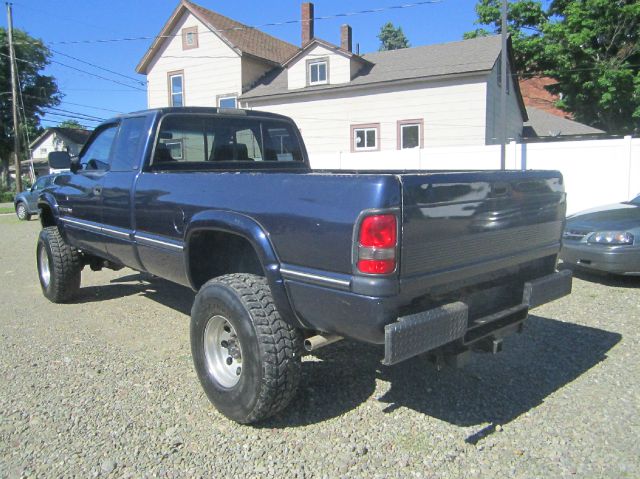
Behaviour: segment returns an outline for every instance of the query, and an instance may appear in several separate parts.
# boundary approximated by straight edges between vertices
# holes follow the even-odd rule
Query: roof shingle
[[[489,36],[455,42],[365,54],[361,57],[372,65],[366,65],[352,81],[346,84],[326,85],[305,88],[304,91],[326,90],[348,86],[366,85],[383,82],[487,71],[492,69],[501,50],[501,40],[499,36]],[[244,99],[297,92],[297,90],[288,90],[287,69],[280,68],[269,72],[251,89],[241,96]]]
[[[243,24],[234,20],[200,6],[187,0],[183,0],[184,4],[193,11],[197,12],[201,18],[218,33],[227,39],[231,44],[242,52],[280,64],[284,63],[286,60],[298,52],[299,48],[289,43],[276,38],[257,29]]]
[[[601,135],[606,133],[603,130],[597,129],[570,119],[564,118],[558,116],[534,107],[528,106],[526,107],[529,119],[524,125],[523,136],[527,138],[542,138],[584,135]]]

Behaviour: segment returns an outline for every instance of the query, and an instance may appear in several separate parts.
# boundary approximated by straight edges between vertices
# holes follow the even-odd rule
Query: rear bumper
[[[412,315],[398,318],[397,322],[385,326],[385,356],[383,364],[391,365],[451,343],[458,343],[459,346],[467,347],[486,338],[500,339],[520,329],[528,314],[528,310],[571,293],[572,279],[570,271],[562,271],[525,283],[521,304],[469,322],[467,305],[461,301]]]
[[[307,328],[376,344],[384,344],[389,356],[388,365],[461,339],[464,344],[470,344],[493,334],[499,329],[510,328],[514,323],[518,324],[526,319],[528,309],[564,296],[571,291],[571,271],[563,271],[526,283],[521,304],[492,315],[477,319],[470,326],[468,318],[468,306],[461,302],[398,318],[398,297],[373,297],[293,280],[286,280],[285,284],[294,310],[299,319]]]
[[[566,242],[563,246],[559,256],[562,261],[567,264],[587,269],[616,274],[633,274],[640,275],[640,247],[634,246],[610,247],[598,245],[581,244],[573,244]]]

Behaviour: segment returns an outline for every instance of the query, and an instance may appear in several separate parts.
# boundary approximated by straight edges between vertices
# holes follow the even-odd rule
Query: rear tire
[[[270,290],[265,278],[250,274],[230,274],[213,279],[202,286],[195,299],[191,315],[191,345],[194,364],[201,383],[209,399],[221,413],[231,420],[241,423],[253,423],[269,417],[283,410],[295,395],[301,377],[301,356],[302,337],[299,331],[282,320],[274,305]]]
[[[19,202],[16,206],[16,214],[19,220],[24,221],[29,221],[31,217],[26,206],[23,202]]]
[[[60,303],[68,301],[74,297],[80,287],[82,264],[80,253],[65,242],[56,226],[43,228],[39,236],[37,247],[37,265],[39,278],[43,293],[49,300],[55,303]]]

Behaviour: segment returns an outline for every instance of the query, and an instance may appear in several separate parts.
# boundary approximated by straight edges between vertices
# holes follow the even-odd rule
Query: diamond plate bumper
[[[491,315],[477,319],[470,326],[468,305],[463,302],[456,302],[426,311],[402,317],[395,322],[385,326],[385,356],[382,364],[391,365],[459,340],[464,346],[499,333],[509,333],[515,330],[514,326],[523,322],[526,318],[528,309],[536,307],[571,293],[572,279],[570,271],[562,271],[525,283],[522,304]]]

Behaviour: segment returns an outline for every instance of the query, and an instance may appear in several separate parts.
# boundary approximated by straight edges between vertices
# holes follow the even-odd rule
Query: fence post
[[[509,141],[509,147],[507,151],[506,165],[507,169],[520,169],[518,158],[517,149],[517,144],[515,140]]]
[[[628,158],[628,190],[627,199],[631,199],[640,193],[640,151],[634,143],[639,143],[640,139],[635,139],[628,135],[623,138],[624,144],[624,151]],[[634,146],[636,146],[635,151],[634,150]]]

